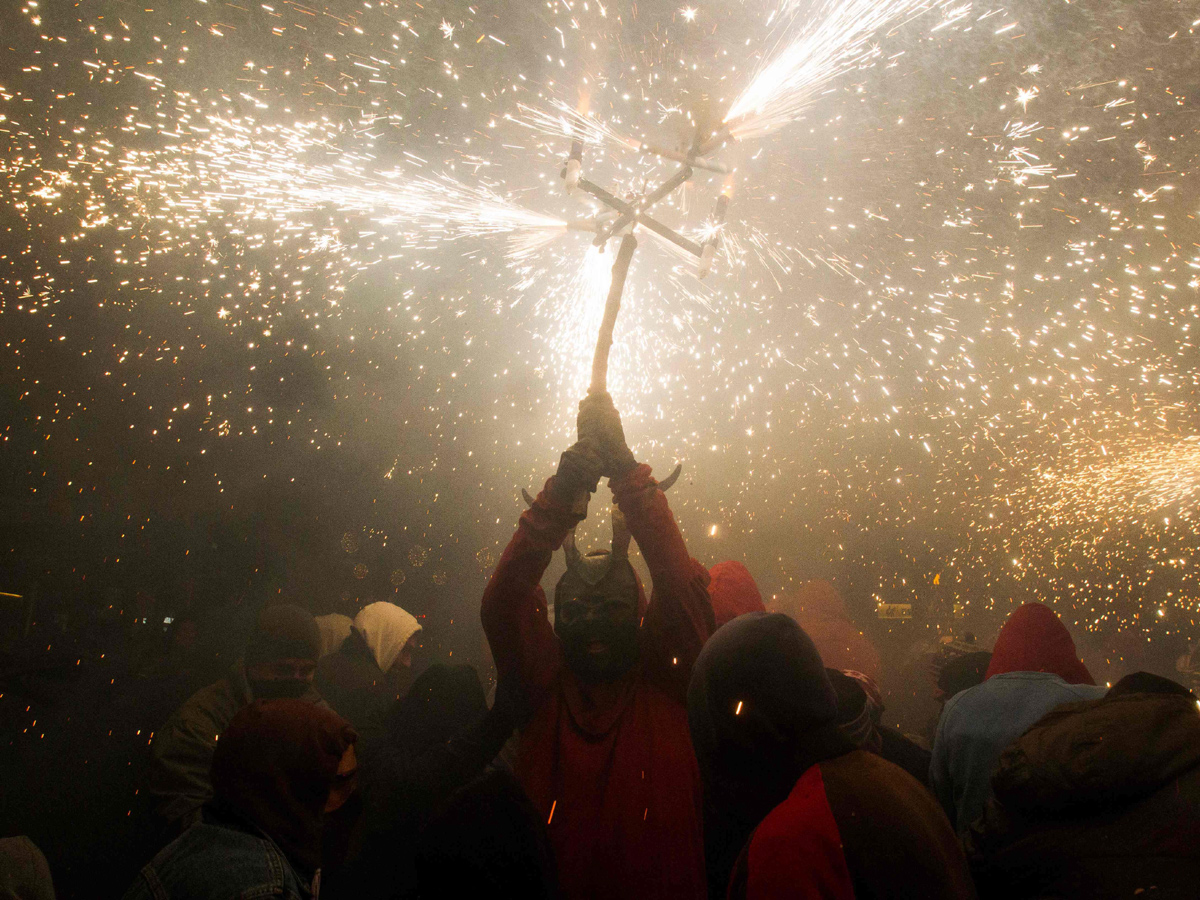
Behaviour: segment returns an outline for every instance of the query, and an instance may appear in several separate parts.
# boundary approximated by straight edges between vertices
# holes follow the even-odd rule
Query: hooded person
[[[784,614],[750,613],[726,625],[707,643],[696,664],[688,694],[688,713],[693,743],[704,779],[706,803],[705,835],[709,856],[710,897],[847,900],[873,898],[970,898],[975,895],[962,851],[935,800],[907,773],[872,753],[857,748],[838,726],[837,696],[815,646],[796,622]]]
[[[148,864],[125,896],[127,900],[204,900],[217,897],[281,896],[287,900],[307,900],[318,896],[322,861],[328,854],[330,819],[348,807],[356,786],[355,733],[348,723],[329,710],[304,701],[287,699],[254,702],[235,715],[222,735],[214,754],[211,775],[215,796],[199,822],[166,847]]]
[[[412,654],[422,627],[415,617],[400,607],[387,601],[379,601],[366,606],[356,616],[348,636],[338,650],[321,659],[317,670],[316,685],[329,704],[362,732],[372,730],[373,722],[401,692],[401,679],[412,666]]]
[[[321,648],[320,632],[311,614],[295,605],[279,604],[266,607],[260,612],[243,656],[226,677],[198,691],[175,711],[151,743],[150,789],[158,802],[158,813],[171,825],[184,829],[199,819],[201,807],[213,796],[209,772],[218,737],[239,710],[256,699],[299,698],[311,703],[323,703],[312,685]]]
[[[882,716],[885,709],[879,687],[864,674],[853,671],[827,668],[826,672],[837,699],[837,726],[840,732],[858,748],[874,753],[903,769],[920,783],[927,786],[930,753],[903,735],[898,729],[882,724]]]
[[[349,635],[353,624],[353,619],[343,614],[334,613],[314,617],[320,631],[322,645],[321,654],[322,658],[338,650]]]
[[[489,711],[480,678],[472,666],[433,664],[418,677],[409,692],[387,712],[376,751],[361,755],[364,809],[361,849],[343,872],[333,872],[327,882],[328,896],[370,900],[417,897],[417,883],[414,856],[419,836],[435,810],[458,789],[487,769],[513,731],[518,715],[508,681],[497,687],[495,703]],[[457,848],[464,859],[485,849],[468,846]]]
[[[992,777],[992,795],[982,816],[967,833],[966,846],[982,895],[991,898],[1061,898],[1065,900],[1106,900],[1110,898],[1195,896],[1200,882],[1200,720],[1194,695],[1180,684],[1141,671],[1122,679],[1101,699],[1068,703],[1047,714],[1005,750]]]
[[[0,838],[0,900],[54,900],[55,894],[49,865],[43,853],[26,835]]]
[[[729,560],[715,564],[709,571],[710,582],[708,587],[715,619],[715,627],[719,628],[736,617],[748,612],[765,611],[765,607],[758,587],[751,574],[741,562]]]
[[[1096,687],[1091,676],[1079,658],[1069,631],[1053,611],[1041,603],[1026,603],[1013,612],[999,633],[983,683],[959,693],[946,702],[934,738],[929,782],[960,837],[982,813],[989,794],[991,774],[1004,749],[1045,714],[1066,703],[1102,698],[1105,689]]]
[[[482,619],[501,682],[511,677],[533,711],[521,733],[515,771],[549,832],[565,898],[637,897],[688,900],[705,897],[701,785],[687,730],[685,693],[694,660],[714,628],[706,569],[690,557],[663,493],[646,465],[638,465],[626,443],[619,415],[607,393],[590,395],[580,404],[579,441],[563,454],[557,471],[525,512],[483,595]],[[586,514],[587,498],[606,474],[616,505],[612,550],[584,556],[576,549],[571,532]],[[559,546],[566,550],[568,567],[555,588],[554,625],[550,624],[540,580]],[[652,577],[653,593],[648,605],[627,555],[630,537],[637,542]]]

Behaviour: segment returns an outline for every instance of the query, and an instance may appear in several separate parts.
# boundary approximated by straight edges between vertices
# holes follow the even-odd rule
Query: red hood
[[[1055,674],[1072,684],[1095,684],[1091,674],[1080,660],[1070,633],[1056,614],[1048,607],[1039,603],[1026,603],[1013,612],[999,633],[984,680],[1000,674],[1022,671],[1045,672]]]
[[[735,561],[724,561],[713,566],[709,571],[710,579],[709,590],[717,628],[745,613],[766,611],[759,589],[750,573],[742,563]]]

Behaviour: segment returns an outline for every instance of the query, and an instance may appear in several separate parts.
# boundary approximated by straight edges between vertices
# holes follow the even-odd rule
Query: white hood
[[[324,656],[337,651],[349,635],[353,622],[351,618],[345,615],[334,613],[314,617],[321,634],[321,655]]]
[[[354,620],[354,626],[361,633],[377,664],[382,672],[388,672],[410,638],[423,628],[413,615],[389,602],[381,601],[370,604],[360,611]]]

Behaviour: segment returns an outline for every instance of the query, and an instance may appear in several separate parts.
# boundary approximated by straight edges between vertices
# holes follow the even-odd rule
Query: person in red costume
[[[709,569],[710,581],[709,588],[717,629],[744,613],[766,611],[758,586],[744,564],[737,561],[727,560],[714,565]]]
[[[558,470],[522,517],[483,595],[482,619],[500,679],[516,676],[534,712],[520,734],[516,773],[549,829],[563,896],[569,899],[626,897],[684,899],[706,897],[700,777],[689,736],[686,706],[687,687],[695,659],[714,628],[706,570],[689,555],[665,498],[647,465],[638,464],[626,443],[620,417],[607,393],[591,394],[579,405],[578,441],[562,454]],[[554,625],[550,625],[540,581],[553,555],[586,514],[587,499],[606,475],[615,500],[613,550],[581,556],[568,540],[568,569],[555,588]],[[636,540],[651,574],[654,589],[649,605],[626,554],[625,530]]]

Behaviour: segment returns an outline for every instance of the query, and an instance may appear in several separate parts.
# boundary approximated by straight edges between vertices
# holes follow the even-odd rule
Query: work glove
[[[627,445],[619,413],[613,403],[611,396],[606,392],[589,393],[581,402],[577,423],[580,442],[595,447],[602,460],[603,468],[602,474],[611,478],[620,476],[637,465],[635,458]]]
[[[599,450],[588,442],[580,440],[567,449],[561,456],[554,484],[554,488],[559,500],[572,503],[582,494],[595,492],[600,478],[604,475],[604,460]]]

